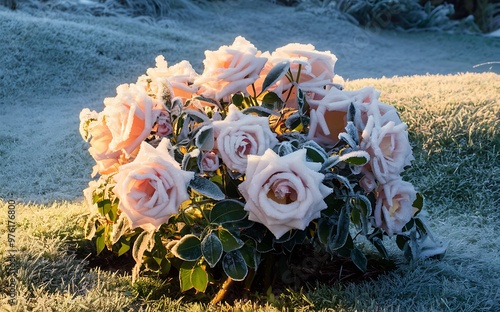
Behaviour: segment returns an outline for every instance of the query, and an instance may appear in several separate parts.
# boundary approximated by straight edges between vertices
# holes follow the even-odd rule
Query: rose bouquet
[[[95,161],[92,180],[84,193],[92,208],[86,229],[88,238],[93,239],[98,254],[106,248],[118,255],[131,252],[136,264],[132,273],[134,279],[142,272],[149,271],[178,276],[181,291],[213,292],[233,281],[243,281],[249,286],[259,270],[279,275],[286,270],[287,261],[296,247],[304,244],[331,257],[349,257],[360,270],[366,270],[367,258],[357,242],[361,239],[371,243],[385,257],[389,257],[382,241],[386,237],[396,236],[396,243],[410,259],[443,254],[445,248],[435,243],[424,220],[419,214],[424,200],[411,183],[402,180],[401,174],[413,159],[406,126],[394,108],[378,100],[379,92],[370,86],[356,91],[346,91],[338,84],[334,69],[336,57],[328,51],[318,51],[311,45],[293,43],[264,54],[242,37],[237,37],[232,45],[220,47],[217,51],[206,51],[203,73],[198,75],[187,60],[170,67],[162,56],[157,56],[155,68],[151,68],[133,84],[119,85],[116,96],[104,100],[104,110],[98,113],[85,108],[80,115],[80,132],[89,145],[89,152]]]

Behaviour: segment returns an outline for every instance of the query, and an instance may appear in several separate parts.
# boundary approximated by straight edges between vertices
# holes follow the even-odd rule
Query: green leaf
[[[118,251],[118,256],[120,256],[124,254],[129,250],[130,250],[130,241],[126,240],[122,239],[124,240],[121,240],[121,246],[119,250]]]
[[[205,237],[201,243],[201,248],[202,254],[208,264],[212,269],[216,265],[221,258],[223,253],[223,245],[215,233],[211,233]]]
[[[224,271],[227,276],[236,281],[241,281],[245,278],[248,273],[248,268],[244,259],[240,251],[236,250],[230,252],[225,255],[222,261],[222,266]]]
[[[330,250],[336,250],[343,247],[346,243],[349,232],[350,218],[349,205],[347,204],[342,207],[339,217],[337,228],[337,232],[334,238],[329,244]]]
[[[404,249],[407,244],[409,240],[409,238],[407,236],[403,235],[397,235],[396,238],[396,243],[398,247],[400,250],[404,250]]]
[[[154,246],[155,241],[154,238],[154,231],[144,231],[139,234],[133,246],[132,253],[132,255],[136,263],[142,263],[142,261],[143,255],[146,250],[150,251]]]
[[[305,95],[303,91],[299,88],[297,88],[297,98],[298,110],[301,115],[306,113],[309,109],[309,106],[305,100]]]
[[[418,211],[414,214],[416,215],[423,209],[424,203],[424,198],[422,194],[418,192],[417,191],[417,196],[415,200],[412,205],[413,207],[418,209]]]
[[[242,93],[235,93],[232,97],[232,103],[236,105],[237,107],[241,107],[242,106],[244,97]]]
[[[112,208],[111,201],[108,199],[104,199],[104,200],[97,202],[98,210],[103,216],[106,216],[111,209]]]
[[[171,250],[171,251],[176,257],[186,261],[193,261],[197,260],[201,257],[202,253],[201,248],[201,243],[198,237],[192,234],[188,234],[183,237]]]
[[[240,239],[236,237],[230,232],[224,228],[220,228],[218,231],[218,238],[219,238],[225,252],[229,252],[241,248],[244,244],[244,242]]]
[[[275,111],[279,111],[283,108],[283,104],[284,104],[281,98],[274,92],[267,92],[262,99],[261,107],[269,109]]]
[[[340,156],[340,161],[343,161],[353,165],[360,166],[362,166],[366,164],[370,159],[370,157],[368,153],[364,151],[358,150],[360,151],[354,151],[349,153],[343,154],[345,155]]]
[[[307,145],[302,146],[306,149],[306,156],[309,161],[322,163],[326,161],[327,157],[327,156],[324,150],[316,143],[309,143],[314,141],[310,141]]]
[[[384,245],[383,244],[383,240],[378,237],[374,237],[370,240],[372,243],[383,257],[387,259],[389,256],[387,251]]]
[[[239,249],[248,267],[254,268],[255,270],[258,266],[260,261],[260,255],[256,250],[255,246],[250,246],[246,244],[241,248]],[[250,240],[249,240],[249,242],[254,242]]]
[[[212,224],[222,224],[230,222],[234,222],[242,220],[247,217],[248,213],[244,209],[244,204],[236,200],[229,199],[223,200],[218,202],[212,209],[210,213],[210,220]]]
[[[203,126],[198,132],[196,135],[195,140],[195,144],[198,148],[199,150],[204,151],[209,151],[213,149],[214,145],[214,133],[213,126]]]
[[[264,92],[271,86],[281,79],[286,74],[290,67],[290,61],[286,60],[281,62],[280,62],[273,67],[269,72],[267,76],[266,76],[262,85],[262,89],[261,93]]]
[[[97,255],[99,255],[104,249],[106,245],[105,244],[105,231],[104,226],[106,225],[100,225],[96,231],[96,247]]]
[[[208,284],[208,275],[206,271],[203,268],[199,266],[195,266],[191,272],[191,284],[197,291],[201,292],[205,292],[206,289]]]
[[[299,126],[302,120],[301,121],[301,116],[297,113],[295,113],[291,115],[286,119],[285,124],[288,129],[293,130]]]
[[[193,179],[190,181],[188,186],[195,191],[207,197],[211,198],[215,200],[223,200],[225,197],[224,193],[220,189],[215,183],[196,174],[195,174]]]
[[[351,258],[353,262],[362,272],[366,272],[367,266],[367,259],[366,257],[359,249],[355,248],[351,250]]]
[[[247,108],[243,110],[242,109],[242,113],[247,114],[255,114],[262,117],[267,117],[271,115],[279,116],[279,114],[275,112],[276,111],[264,107],[258,106],[255,106]]]
[[[179,270],[179,275],[180,287],[182,292],[186,291],[194,287],[193,283],[192,282],[191,276],[194,269],[195,262],[191,262],[187,261],[183,262]]]
[[[331,218],[320,218],[318,222],[318,228],[317,232],[318,238],[321,243],[325,245],[327,244],[331,236],[332,232],[336,225],[333,219]]]

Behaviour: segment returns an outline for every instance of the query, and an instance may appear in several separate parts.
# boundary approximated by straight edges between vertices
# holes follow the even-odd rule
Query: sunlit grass
[[[346,89],[354,89],[369,85],[381,90],[381,101],[397,106],[403,120],[407,122],[416,160],[405,178],[413,183],[424,194],[431,224],[436,235],[449,243],[448,253],[442,261],[427,260],[414,264],[405,263],[395,247],[388,243],[391,255],[398,265],[396,270],[383,275],[376,280],[353,284],[313,285],[300,291],[286,291],[281,295],[251,294],[246,298],[231,305],[227,304],[211,307],[189,294],[179,294],[174,285],[153,276],[140,278],[136,284],[132,284],[130,275],[108,272],[90,267],[81,258],[83,247],[78,243],[83,237],[86,209],[83,202],[59,202],[52,205],[40,205],[29,203],[16,203],[16,220],[15,245],[18,250],[16,254],[17,306],[8,305],[8,287],[1,287],[0,304],[8,311],[230,311],[282,311],[286,309],[300,311],[492,311],[500,305],[500,240],[498,235],[500,211],[500,102],[500,76],[492,74],[465,74],[452,76],[423,76],[359,80],[346,82]],[[0,201],[0,263],[5,263],[9,248],[7,244],[7,202]],[[0,284],[7,285],[11,274],[3,264],[0,268]]]

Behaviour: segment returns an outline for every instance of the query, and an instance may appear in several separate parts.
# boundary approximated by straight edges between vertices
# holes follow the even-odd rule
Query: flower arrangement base
[[[134,83],[117,86],[116,96],[104,99],[104,110],[99,113],[85,109],[80,113],[80,132],[89,145],[89,152],[95,161],[92,181],[84,192],[92,212],[85,227],[87,238],[91,240],[98,256],[91,259],[101,266],[117,260],[112,255],[128,257],[121,268],[129,268],[127,260],[133,259],[132,281],[148,274],[167,278],[180,297],[193,292],[196,299],[216,302],[244,297],[250,291],[266,292],[316,283],[352,282],[372,278],[393,267],[390,261],[378,260],[359,247],[359,240],[374,247],[384,260],[389,257],[383,241],[392,238],[409,261],[444,254],[446,247],[436,242],[422,214],[424,200],[411,183],[403,180],[403,173],[413,160],[407,127],[394,107],[379,101],[380,92],[371,87],[346,92],[339,83],[343,80],[334,73],[335,56],[329,51],[318,51],[310,44],[291,43],[272,52],[262,52],[243,37],[237,37],[232,44],[206,53],[204,73],[198,75],[187,60],[170,67],[162,55],[156,58],[156,67],[150,68]]]

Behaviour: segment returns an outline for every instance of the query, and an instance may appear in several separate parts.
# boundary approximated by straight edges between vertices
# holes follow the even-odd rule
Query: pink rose
[[[269,148],[262,156],[252,155],[248,156],[248,164],[245,181],[238,187],[246,202],[244,209],[249,212],[249,220],[264,224],[278,239],[290,229],[297,229],[304,230],[312,220],[320,217],[320,211],[328,207],[323,199],[333,190],[323,184],[324,175],[318,172],[322,164],[306,162],[306,150],[302,149],[282,157],[280,157]]]
[[[219,159],[218,155],[214,152],[210,151],[208,152],[203,153],[201,161],[201,170],[204,172],[212,172],[216,171],[219,167]]]
[[[360,144],[360,148],[366,151],[370,154],[370,166],[375,177],[379,182],[383,184],[398,177],[403,170],[405,166],[409,166],[413,159],[412,150],[409,142],[406,123],[401,123],[396,125],[394,121],[390,121],[381,127],[377,124],[375,116],[369,116],[367,124],[362,134],[362,139]]]
[[[155,58],[156,64],[156,68],[150,68],[146,71],[146,75],[140,76],[138,79],[137,84],[143,86],[156,99],[162,101],[167,96],[171,98],[178,97],[185,99],[191,98],[198,91],[198,87],[193,84],[194,80],[199,76],[188,61],[182,61],[170,67],[163,56],[160,55]]]
[[[306,44],[292,43],[275,50],[271,55],[265,54],[269,58],[267,63],[260,75],[260,78],[256,85],[259,94],[261,90],[262,83],[269,72],[276,64],[286,60],[290,61],[290,68],[294,81],[293,83],[285,76],[281,79],[273,86],[269,90],[275,92],[285,102],[287,107],[293,108],[297,108],[296,98],[297,96],[297,87],[306,93],[306,98],[323,97],[325,93],[325,86],[327,90],[332,86],[335,75],[334,66],[337,59],[330,51],[318,52],[312,44]],[[294,84],[297,85],[289,95],[289,92]],[[300,68],[300,77],[299,74],[299,66]]]
[[[170,114],[166,111],[161,111],[158,117],[157,116],[156,129],[156,134],[161,137],[165,137],[171,134],[173,130],[170,118]]]
[[[149,136],[160,110],[155,108],[156,106],[143,89],[133,84],[124,84],[117,87],[117,96],[112,98],[106,98],[104,101],[105,107],[102,113],[104,114],[107,126],[113,139],[109,142],[109,150],[114,151],[123,151],[127,157]]]
[[[205,67],[204,72],[195,80],[195,84],[201,86],[199,93],[205,97],[217,100],[223,99],[234,93],[241,92],[245,92],[246,88],[253,83],[258,78],[261,70],[266,62],[266,58],[261,56],[261,52],[256,49],[254,45],[239,35],[230,46],[222,46],[216,51],[205,51],[206,58],[203,62]]]
[[[377,192],[377,198],[374,213],[375,221],[375,225],[383,229],[387,234],[391,236],[396,233],[400,233],[403,227],[414,215],[418,209],[413,207],[413,203],[416,199],[416,191],[411,183],[404,181],[400,179],[393,180],[385,184],[380,185]]]
[[[82,136],[89,142],[90,146],[88,150],[90,154],[96,162],[92,175],[93,177],[98,173],[102,175],[105,174],[110,174],[117,171],[118,167],[127,161],[122,152],[110,149],[110,144],[113,139],[113,136],[106,123],[106,118],[101,111],[101,113],[97,114],[97,118],[86,122],[82,119],[82,123],[87,125],[80,128],[86,128]],[[81,114],[81,118],[85,118]]]
[[[217,150],[223,161],[229,169],[242,173],[244,173],[247,165],[247,155],[262,155],[267,149],[275,146],[278,142],[276,134],[270,130],[268,118],[251,115],[246,115],[240,112],[235,105],[230,105],[227,117],[221,121],[214,121],[213,124]]]
[[[119,200],[119,208],[129,219],[133,228],[140,227],[148,231],[158,229],[162,224],[167,222],[171,215],[177,213],[180,205],[189,198],[187,186],[195,173],[181,170],[180,166],[168,152],[169,139],[163,139],[156,149],[144,141],[136,158],[133,162],[121,166],[118,173],[114,177],[116,184],[113,190]]]

